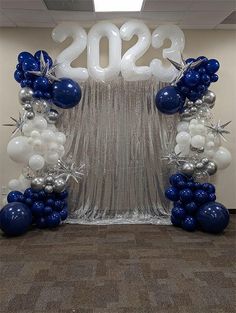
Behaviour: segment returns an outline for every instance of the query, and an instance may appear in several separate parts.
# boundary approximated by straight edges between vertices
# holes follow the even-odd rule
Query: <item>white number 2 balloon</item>
[[[120,34],[122,39],[127,41],[131,39],[134,35],[138,35],[138,40],[136,44],[126,52],[122,58],[121,65],[121,73],[125,80],[129,81],[146,80],[151,77],[152,73],[149,66],[136,66],[135,63],[141,56],[143,56],[150,46],[151,42],[151,35],[149,30],[147,26],[142,22],[136,20],[127,22],[122,26],[120,30]]]
[[[168,58],[177,62],[181,62],[181,54],[183,51],[185,44],[185,38],[183,33],[181,29],[174,25],[164,25],[157,27],[154,31],[152,35],[152,46],[155,48],[160,48],[163,44],[165,39],[171,39],[171,44],[170,48],[163,49],[163,58]],[[158,59],[153,59],[150,64],[151,70],[152,70],[152,74],[156,77],[158,81],[166,82],[170,82],[176,77],[177,71],[171,64],[169,67],[164,66],[162,61]]]
[[[73,38],[72,44],[59,54],[55,62],[59,65],[56,68],[56,76],[60,78],[61,77],[68,77],[76,81],[86,81],[88,78],[88,70],[85,68],[72,68],[70,64],[74,60],[85,50],[87,43],[87,34],[84,29],[77,24],[72,22],[65,22],[60,24],[53,30],[52,35],[53,40],[57,42],[62,42],[69,37]]]

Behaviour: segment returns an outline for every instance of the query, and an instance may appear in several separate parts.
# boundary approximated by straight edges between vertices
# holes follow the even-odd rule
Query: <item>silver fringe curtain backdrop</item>
[[[120,78],[109,84],[100,83],[90,80],[82,85],[83,97],[79,105],[72,109],[63,111],[60,127],[67,133],[66,159],[70,154],[77,164],[85,163],[85,174],[79,184],[71,182],[70,186],[69,223],[109,224],[114,223],[142,223],[169,224],[169,203],[164,196],[164,189],[168,182],[169,173],[165,162],[161,158],[170,151],[175,139],[176,117],[163,115],[158,112],[155,106],[154,97],[156,91],[162,87],[152,80],[137,82],[127,82]]]

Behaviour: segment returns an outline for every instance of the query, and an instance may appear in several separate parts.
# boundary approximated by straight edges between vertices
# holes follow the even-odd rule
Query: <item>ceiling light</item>
[[[116,12],[135,11],[141,11],[143,2],[143,0],[94,0],[94,4],[95,12]]]

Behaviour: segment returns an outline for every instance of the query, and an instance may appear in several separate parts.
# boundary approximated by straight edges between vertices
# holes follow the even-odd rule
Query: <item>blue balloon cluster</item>
[[[45,62],[48,62],[50,69],[54,63],[51,58],[46,51],[40,50],[33,55],[30,53],[25,51],[20,53],[18,56],[18,64],[16,65],[16,69],[14,73],[14,77],[16,81],[20,84],[22,88],[26,87],[30,87],[34,92],[34,97],[37,98],[52,99],[52,84],[47,77],[43,76],[37,76],[28,72],[33,71],[40,71],[40,56],[42,52]]]
[[[52,228],[56,227],[63,221],[67,218],[68,214],[67,204],[66,200],[68,196],[68,192],[66,190],[60,193],[47,193],[43,190],[35,191],[29,188],[22,193],[18,191],[12,191],[8,194],[7,199],[8,203],[14,205],[14,203],[18,203],[22,205],[27,207],[30,211],[32,216],[32,222],[36,227],[41,228]]]
[[[201,98],[206,92],[211,83],[215,83],[218,79],[218,75],[216,73],[220,66],[219,62],[215,59],[208,59],[204,56],[201,56],[196,59],[190,58],[186,60],[186,63],[191,63],[199,60],[203,60],[201,64],[193,69],[190,69],[186,71],[181,79],[177,84],[177,86],[180,92],[191,101],[195,101]]]
[[[171,212],[171,221],[173,225],[180,227],[188,231],[195,231],[197,227],[202,228],[205,232],[216,233],[223,231],[228,224],[229,220],[229,214],[227,209],[222,205],[216,202],[215,187],[209,183],[205,183],[201,184],[192,178],[187,178],[178,172],[170,177],[170,184],[172,185],[165,190],[165,197],[174,202],[174,206]]]

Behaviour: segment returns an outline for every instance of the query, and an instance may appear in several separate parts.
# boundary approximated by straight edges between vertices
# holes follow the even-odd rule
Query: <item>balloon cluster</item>
[[[0,227],[6,234],[11,235],[19,235],[27,231],[31,223],[39,228],[53,228],[59,226],[59,224],[67,218],[68,214],[67,204],[66,200],[68,196],[68,192],[65,190],[59,193],[54,192],[49,194],[42,190],[36,191],[28,187],[23,193],[16,191],[12,191],[8,194],[7,198],[8,204],[4,206],[1,211],[0,218]],[[24,219],[22,222],[22,215],[24,212],[25,216],[27,214],[32,217],[27,219],[28,223],[26,223]],[[23,212],[23,213],[16,215],[10,212],[13,210],[13,213],[15,208],[20,212]],[[14,225],[18,226],[19,230],[14,229]]]
[[[224,230],[227,226],[229,222],[229,213],[223,205],[215,202],[216,198],[214,185],[207,183],[200,184],[192,178],[187,178],[179,172],[170,177],[170,184],[172,185],[165,190],[165,196],[170,200],[174,202],[174,206],[171,212],[171,221],[173,225],[180,227],[188,231],[194,231],[198,228],[211,233],[218,233]]]
[[[52,59],[51,58],[46,51],[40,50],[33,55],[28,52],[21,52],[18,56],[18,62],[14,76],[15,80],[20,83],[22,88],[28,87],[31,92],[34,98],[39,99],[43,99],[50,100],[57,106],[64,109],[68,109],[73,107],[78,104],[81,98],[81,89],[77,82],[73,81],[72,79],[64,78],[59,79],[56,77],[54,72],[57,65],[53,65]]]
[[[199,60],[203,60],[199,65],[189,69],[185,72],[182,77],[177,84],[177,86],[181,93],[187,97],[191,101],[196,101],[197,99],[201,99],[207,90],[211,83],[218,81],[218,75],[215,73],[219,70],[220,65],[218,61],[214,59],[208,59],[204,56],[201,56],[196,59],[190,58],[186,60],[186,64],[190,64]]]

